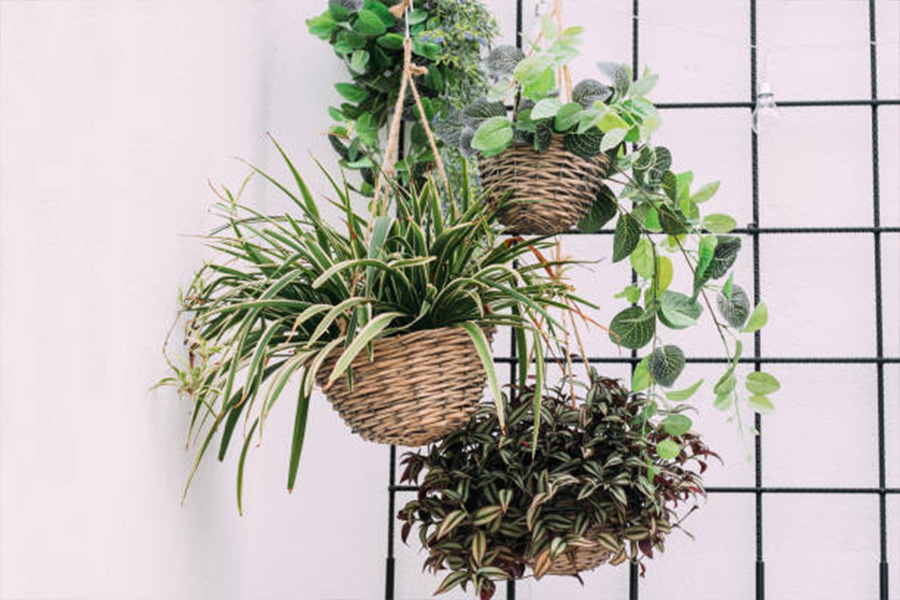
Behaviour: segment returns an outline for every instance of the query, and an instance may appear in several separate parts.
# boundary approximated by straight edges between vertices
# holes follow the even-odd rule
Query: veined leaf
[[[633,306],[625,309],[616,315],[611,322],[609,337],[615,343],[629,349],[640,349],[652,340],[655,330],[655,316],[651,313],[646,313],[640,306]]]
[[[640,239],[640,227],[636,220],[628,213],[623,213],[619,218],[616,227],[614,237],[614,243],[613,262],[618,262],[629,256],[637,246]]]

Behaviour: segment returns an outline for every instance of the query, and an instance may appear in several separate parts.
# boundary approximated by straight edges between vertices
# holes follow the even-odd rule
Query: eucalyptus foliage
[[[351,361],[378,339],[414,331],[462,326],[471,336],[480,355],[498,406],[502,399],[484,330],[502,326],[512,327],[520,338],[530,331],[538,348],[543,336],[551,339],[559,324],[546,312],[551,308],[565,309],[580,302],[565,285],[547,275],[568,261],[546,261],[540,252],[550,241],[501,238],[493,207],[464,186],[443,206],[435,185],[429,182],[421,192],[409,195],[395,189],[394,217],[379,213],[373,219],[354,210],[347,186],[332,180],[335,206],[343,213],[341,229],[324,220],[318,205],[291,161],[281,152],[296,188],[291,189],[257,168],[252,170],[291,199],[296,212],[270,217],[241,204],[240,195],[226,190],[219,208],[226,223],[207,239],[217,255],[200,270],[182,299],[188,357],[184,364],[172,361],[173,376],[164,382],[177,386],[194,403],[189,436],[200,443],[190,480],[218,435],[218,460],[223,460],[236,430],[245,432],[238,470],[237,495],[240,510],[244,460],[255,433],[261,437],[267,418],[291,380],[299,383],[288,475],[288,489],[295,487],[310,400],[317,373],[328,356],[338,356],[327,382],[345,377],[352,387]],[[537,377],[542,377],[543,362],[536,362]]]
[[[591,370],[588,381],[578,384],[575,399],[568,384],[543,393],[536,436],[534,388],[521,388],[505,408],[509,435],[501,436],[496,408],[485,405],[463,431],[452,434],[428,450],[404,455],[402,480],[417,484],[419,494],[399,512],[404,541],[417,525],[420,542],[428,554],[424,567],[435,572],[449,570],[436,593],[471,585],[483,599],[493,596],[497,580],[522,578],[530,569],[537,579],[548,573],[555,559],[597,544],[612,554],[612,565],[629,560],[638,563],[664,549],[665,536],[680,523],[676,508],[706,494],[700,478],[712,453],[694,431],[682,405],[657,415],[657,404],[642,395],[630,393],[618,383]]]
[[[339,107],[330,107],[329,112],[335,123],[329,130],[329,138],[346,169],[360,170],[363,180],[359,190],[370,195],[383,150],[378,134],[384,130],[397,99],[403,65],[403,42],[406,30],[405,20],[396,18],[387,8],[394,3],[374,0],[330,0],[327,10],[307,21],[309,32],[329,42],[345,64],[353,82],[336,83],[336,90],[343,100]],[[420,0],[408,16],[414,63],[429,69],[418,85],[428,119],[440,118],[454,108],[470,102],[487,88],[480,67],[482,50],[488,47],[499,31],[495,19],[479,0]],[[415,123],[410,130],[410,143],[406,156],[398,166],[398,172],[419,184],[423,181],[426,168],[434,159],[421,123]]]

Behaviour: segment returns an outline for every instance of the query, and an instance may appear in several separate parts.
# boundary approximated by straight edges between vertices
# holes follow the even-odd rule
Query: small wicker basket
[[[364,350],[352,362],[352,390],[345,377],[338,378],[325,392],[332,405],[354,432],[369,441],[414,447],[431,443],[461,428],[472,416],[483,393],[487,376],[470,336],[464,329],[456,327],[435,328],[377,340],[373,345],[373,361]],[[338,357],[334,353],[324,363],[317,375],[318,384],[323,387]]]
[[[601,545],[597,545],[589,548],[584,547],[575,549],[564,553],[555,559],[547,573],[550,575],[560,575],[573,576],[583,572],[590,571],[605,563],[612,557],[612,553]]]
[[[566,150],[563,135],[554,134],[548,150],[539,154],[528,144],[515,144],[497,156],[479,159],[479,170],[484,188],[495,199],[500,199],[511,193],[511,203],[499,216],[500,222],[521,234],[534,235],[548,235],[566,231],[577,224],[588,212],[599,188],[610,167],[610,159],[604,154],[589,158],[583,158]]]

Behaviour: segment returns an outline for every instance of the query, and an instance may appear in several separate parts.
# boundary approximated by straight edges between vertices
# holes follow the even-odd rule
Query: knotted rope
[[[368,226],[370,233],[375,218],[382,215],[387,206],[384,200],[389,181],[393,174],[399,148],[402,117],[407,88],[411,90],[421,122],[434,158],[435,164],[445,186],[449,189],[449,181],[432,131],[415,82],[415,77],[427,74],[429,69],[412,63],[412,40],[410,36],[408,15],[412,5],[412,0],[405,0],[389,9],[398,18],[405,13],[406,17],[406,33],[403,44],[404,54],[404,63],[400,86],[390,127],[388,140],[380,171],[376,180],[373,201],[373,208]]]

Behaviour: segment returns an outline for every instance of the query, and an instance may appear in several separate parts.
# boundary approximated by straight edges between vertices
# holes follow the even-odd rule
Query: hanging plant
[[[346,66],[353,82],[336,83],[336,90],[343,100],[340,106],[328,108],[335,123],[329,130],[329,139],[345,168],[358,171],[362,174],[361,192],[371,196],[377,173],[375,165],[381,161],[384,149],[379,138],[390,118],[390,112],[397,99],[403,63],[403,44],[406,28],[402,10],[407,5],[373,0],[329,0],[327,11],[306,21],[311,34],[329,42]],[[425,70],[420,80],[422,99],[429,121],[446,116],[453,108],[466,105],[487,90],[481,66],[482,50],[486,50],[499,32],[493,15],[477,0],[422,0],[409,13],[409,28],[415,64]],[[396,167],[408,184],[411,174],[415,183],[421,187],[427,167],[435,160],[420,122],[411,126],[407,154]],[[407,117],[413,117],[411,104],[406,104]]]
[[[236,428],[246,431],[238,469],[238,504],[240,509],[244,458],[254,436],[261,436],[268,416],[291,380],[299,382],[287,488],[295,486],[311,394],[317,381],[352,429],[373,442],[417,445],[432,442],[463,425],[474,411],[488,381],[496,404],[502,401],[489,346],[490,331],[502,325],[552,339],[558,324],[546,311],[551,307],[564,308],[580,302],[566,286],[545,274],[566,263],[543,260],[541,252],[550,242],[500,238],[494,210],[464,186],[443,209],[434,183],[412,195],[394,189],[393,216],[387,216],[387,205],[364,217],[353,209],[350,192],[333,180],[334,204],[343,214],[345,231],[335,228],[322,218],[319,207],[289,158],[281,152],[297,186],[294,192],[258,168],[252,170],[291,199],[297,213],[268,217],[241,204],[240,195],[225,189],[220,207],[225,223],[208,238],[217,255],[199,271],[189,289],[181,296],[188,356],[183,365],[170,360],[175,375],[166,379],[194,403],[189,437],[201,441],[191,477],[218,434],[218,458],[223,461]]]
[[[591,368],[587,382],[577,383],[584,396],[574,397],[573,386],[558,387],[545,393],[539,408],[539,424],[535,432],[535,388],[525,388],[513,396],[505,410],[508,435],[501,435],[496,408],[485,405],[464,430],[452,434],[426,451],[404,455],[402,480],[418,485],[418,496],[399,511],[404,542],[416,525],[421,543],[428,554],[424,567],[434,572],[449,571],[435,593],[471,586],[484,600],[492,597],[498,580],[523,578],[529,570],[537,580],[547,575],[576,575],[608,562],[614,566],[628,560],[640,564],[664,548],[665,538],[686,514],[687,504],[706,494],[700,478],[712,453],[697,434],[691,431],[682,406],[672,406],[657,414],[656,404],[643,395],[631,394],[616,381],[600,376]]]
[[[717,180],[694,189],[693,172],[673,170],[673,155],[667,148],[653,144],[652,136],[661,124],[659,114],[648,96],[659,77],[647,70],[636,80],[628,66],[599,62],[601,80],[585,79],[571,89],[569,102],[560,101],[560,86],[569,87],[568,63],[577,55],[581,27],[562,29],[550,14],[544,17],[541,33],[530,56],[509,45],[493,49],[485,64],[496,81],[487,96],[440,123],[435,132],[448,144],[457,144],[464,152],[480,155],[479,166],[485,187],[495,201],[509,196],[510,200],[499,219],[517,232],[557,233],[577,223],[581,232],[595,233],[615,219],[612,262],[629,261],[638,278],[615,296],[630,303],[613,317],[608,327],[611,341],[629,350],[651,349],[638,365],[632,385],[636,392],[660,385],[672,400],[685,401],[702,387],[702,379],[683,389],[671,390],[686,364],[684,350],[663,340],[665,330],[678,330],[694,326],[707,308],[729,362],[714,386],[715,404],[744,432],[755,432],[741,417],[741,405],[763,414],[775,408],[769,396],[781,387],[770,373],[751,373],[741,386],[736,369],[742,353],[741,335],[757,332],[769,320],[766,304],[752,305],[748,293],[735,282],[732,270],[742,246],[741,238],[730,234],[737,222],[728,214],[703,212],[720,187]],[[676,267],[670,255],[676,255],[691,273],[692,287],[681,292],[670,288]],[[506,104],[514,106],[507,115]]]

